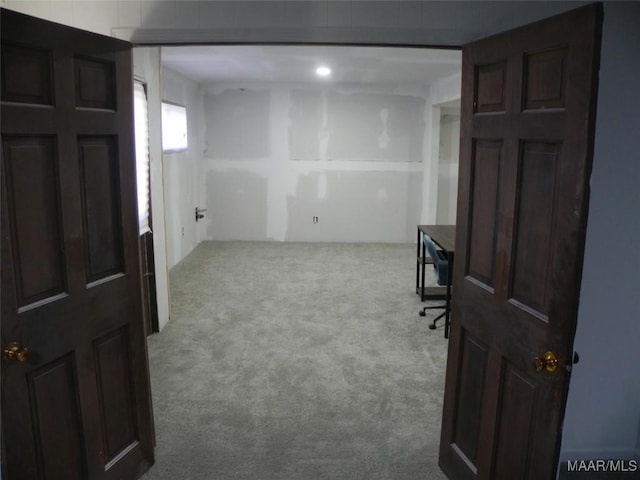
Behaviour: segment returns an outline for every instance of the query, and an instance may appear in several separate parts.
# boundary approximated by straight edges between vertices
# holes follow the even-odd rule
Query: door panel
[[[87,479],[135,479],[153,463],[153,436],[146,348],[142,312],[133,143],[131,44],[2,10],[2,238],[2,348],[16,342],[21,355],[2,361],[3,476],[10,479],[68,478]]]
[[[102,137],[82,137],[78,138],[79,163],[81,174],[81,192],[87,264],[87,282],[91,283],[102,278],[123,272],[123,250],[121,230],[121,215],[119,201],[118,161],[114,145],[115,139],[109,136]]]
[[[535,404],[536,388],[535,384],[530,381],[527,376],[510,365],[506,365],[501,395],[497,417],[499,421],[496,440],[495,478],[525,478],[528,467],[527,460],[532,430],[533,408]],[[519,425],[516,430],[513,425]]]
[[[115,106],[114,77],[114,66],[112,62],[80,57],[74,57],[74,64],[76,84],[76,107],[113,110]]]
[[[86,467],[82,450],[82,438],[81,419],[78,414],[80,410],[78,402],[79,394],[77,383],[75,379],[75,367],[72,355],[66,356],[43,366],[29,376],[30,402],[33,407],[33,416],[38,420],[34,422],[37,427],[35,439],[39,470],[47,473],[47,478],[72,478],[80,480],[86,477]]]
[[[565,108],[566,72],[568,49],[564,47],[547,49],[537,52],[525,53],[524,58],[525,75],[524,96],[524,110],[556,108]]]
[[[476,88],[474,93],[475,103],[475,113],[501,112],[505,110],[505,93],[506,61],[501,61],[493,64],[478,65],[475,72],[476,80]]]
[[[479,419],[482,408],[482,383],[486,373],[487,347],[471,335],[466,333],[462,343],[461,366],[459,374],[459,393],[456,400],[458,415],[456,422],[454,436],[459,455],[472,465],[476,465],[477,457],[480,427]]]
[[[6,101],[31,104],[52,105],[51,64],[51,59],[49,51],[32,48],[26,48],[18,46],[7,46],[2,53],[2,98]]]
[[[554,479],[571,361],[580,286],[591,160],[601,17],[601,6],[592,5],[463,47],[462,115],[459,190],[451,338],[449,348],[439,464],[451,479]],[[546,350],[556,353],[557,365],[541,361]],[[540,358],[541,372],[534,368],[534,358]]]
[[[499,189],[502,143],[494,141],[479,141],[475,144],[474,155],[471,168],[473,172],[473,197],[471,207],[472,211],[471,224],[471,240],[469,244],[468,261],[468,275],[482,283],[489,289],[493,290],[495,255],[496,247],[495,228],[498,211]]]
[[[545,319],[547,319],[549,294],[549,278],[550,268],[553,263],[553,253],[550,247],[555,243],[554,232],[554,201],[556,186],[556,167],[560,160],[560,145],[531,142],[523,142],[520,170],[522,172],[517,192],[517,205],[515,215],[517,226],[514,233],[512,249],[514,253],[511,287],[511,299],[529,308]]]
[[[59,185],[49,180],[58,176],[55,138],[48,136],[38,137],[9,137],[4,139],[4,152],[5,172],[8,200],[10,230],[13,234],[13,242],[21,247],[15,250],[16,287],[19,307],[24,307],[35,302],[57,295],[65,290],[64,260],[62,252],[62,229],[60,223]]]
[[[95,341],[94,346],[97,373],[101,416],[103,420],[103,426],[106,461],[110,462],[125,449],[133,445],[138,437],[138,430],[135,415],[135,398],[132,394],[132,386],[133,380],[130,369],[131,360],[129,351],[130,339],[126,328],[122,328]]]

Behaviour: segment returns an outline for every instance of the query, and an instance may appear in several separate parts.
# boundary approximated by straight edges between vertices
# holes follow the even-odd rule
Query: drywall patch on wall
[[[424,121],[425,99],[421,97],[395,93],[297,89],[292,89],[290,97],[289,130],[290,159],[296,161],[315,161],[320,160],[343,161],[374,161],[421,162],[425,125]]]
[[[326,198],[327,194],[327,178],[326,173],[321,173],[318,177],[318,182],[317,193],[318,199],[322,200]]]
[[[230,171],[216,170],[207,172],[205,189],[206,193],[207,219],[208,223],[207,238],[217,240],[242,240],[263,241],[268,240],[267,233],[267,195],[268,183],[266,178],[258,174],[245,171],[229,170]]]
[[[326,173],[320,172],[306,172],[298,175],[295,193],[287,195],[287,208],[288,222],[284,241],[310,241],[315,236],[320,240],[325,238],[330,227],[330,223],[324,221],[330,213],[330,208],[325,198],[320,198],[319,191],[320,176],[328,177]],[[314,215],[319,218],[319,222],[314,225],[313,220]]]
[[[415,226],[420,215],[422,172],[343,171],[306,172],[298,177],[296,195],[290,195],[287,200],[289,221],[286,238],[287,241],[330,241],[403,243],[415,235]],[[318,223],[314,224],[312,218],[318,216]],[[321,196],[323,188],[326,188],[326,194]]]
[[[332,91],[326,94],[329,140],[327,155],[329,160],[349,160],[413,162],[421,162],[425,126],[424,121],[425,99],[417,96],[373,93],[347,93]]]
[[[218,93],[210,93],[205,96],[204,100],[206,131],[205,157],[240,160],[265,158],[271,154],[270,142],[271,120],[270,108],[271,104],[271,94],[269,90],[250,90],[242,88],[224,90]]]
[[[390,139],[387,129],[387,124],[389,116],[389,109],[383,108],[379,113],[382,125],[382,132],[378,138],[378,149],[386,149],[389,147]]]
[[[322,139],[327,137],[324,120],[324,100],[322,91],[313,90],[292,89],[290,95],[289,128],[289,160],[300,161],[317,160],[321,159],[321,145]]]
[[[453,101],[459,101],[461,93],[461,72],[460,72],[444,78],[436,82],[430,86],[431,97],[433,105],[438,105]]]
[[[329,86],[315,87],[291,83],[225,83],[206,86],[204,114],[207,146],[203,163],[206,197],[201,206],[209,209],[203,224],[210,240],[333,241],[406,243],[415,241],[415,225],[419,223],[423,199],[422,191],[425,142],[429,140],[425,130],[425,112],[428,96],[423,86]],[[254,108],[270,115],[266,126],[236,125],[243,133],[227,133],[237,138],[225,148],[244,148],[240,136],[269,138],[269,155],[242,158],[241,150],[224,154],[215,143],[225,140],[211,123],[219,114],[223,117],[231,112],[232,106],[218,102],[224,95],[230,102],[239,94],[248,109],[265,98],[266,91],[269,103]],[[353,130],[359,128],[348,113],[341,115],[335,109],[341,98],[358,97],[370,126],[364,126],[370,142],[365,143],[350,139]],[[344,127],[343,138],[355,152],[352,159],[328,155],[333,141],[332,132]],[[242,222],[247,218],[254,218],[254,238]],[[239,195],[228,183],[253,191]],[[377,204],[375,218],[363,209]],[[357,200],[363,189],[367,199],[364,204]],[[342,119],[342,127],[333,124],[335,118]],[[362,228],[352,228],[366,218]],[[408,160],[406,155],[413,155],[415,161]],[[257,210],[265,216],[258,220]],[[242,177],[249,180],[249,184],[241,182]],[[246,95],[258,91],[258,96]],[[415,146],[408,139],[412,135]],[[368,178],[376,178],[371,185]],[[320,220],[314,224],[313,217]]]

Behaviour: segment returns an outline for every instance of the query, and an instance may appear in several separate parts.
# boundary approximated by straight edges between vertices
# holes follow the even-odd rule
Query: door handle
[[[542,356],[538,356],[534,357],[533,364],[535,371],[538,372],[545,370],[550,373],[556,372],[558,365],[558,360],[555,354],[550,351],[546,351]]]
[[[3,349],[3,353],[6,360],[12,361],[25,362],[29,355],[29,350],[27,347],[23,346],[17,342],[11,342]]]

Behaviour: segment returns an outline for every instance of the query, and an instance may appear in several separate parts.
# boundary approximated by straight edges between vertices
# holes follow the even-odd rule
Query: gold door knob
[[[16,342],[11,342],[4,348],[3,352],[6,359],[12,361],[25,362],[29,355],[29,349],[23,346]]]
[[[535,357],[533,361],[533,365],[536,372],[540,372],[543,370],[552,373],[556,371],[558,366],[558,360],[554,353],[550,351],[546,351],[542,357]]]

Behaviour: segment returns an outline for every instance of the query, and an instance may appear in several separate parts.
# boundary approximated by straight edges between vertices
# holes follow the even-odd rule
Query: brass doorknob
[[[29,349],[23,346],[16,342],[11,342],[4,348],[3,352],[6,359],[12,361],[25,362],[29,355]]]
[[[552,373],[556,371],[558,366],[558,360],[554,353],[550,351],[546,351],[541,357],[535,357],[533,361],[533,365],[536,372],[540,372],[543,370]]]

